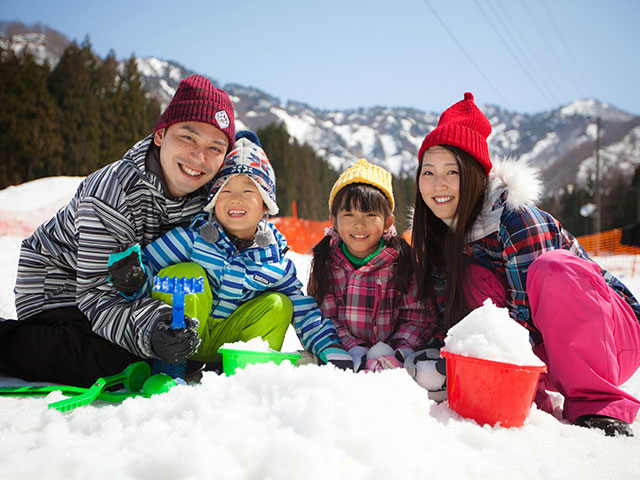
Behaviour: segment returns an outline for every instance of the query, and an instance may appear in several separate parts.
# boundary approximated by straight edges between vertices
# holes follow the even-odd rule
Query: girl
[[[489,296],[496,304],[509,308],[511,317],[529,329],[535,353],[548,365],[548,372],[541,380],[535,402],[541,408],[550,412],[551,402],[545,390],[556,390],[564,396],[564,416],[570,423],[604,430],[607,435],[633,435],[630,427],[640,406],[639,401],[619,388],[636,370],[640,362],[640,306],[629,290],[618,280],[591,260],[578,242],[555,218],[533,206],[540,191],[537,171],[517,162],[504,162],[492,168],[486,140],[491,131],[489,121],[476,106],[472,93],[465,93],[464,99],[443,112],[436,128],[424,138],[418,157],[416,206],[414,214],[412,240],[417,262],[416,273],[421,294],[425,294],[435,285],[447,329]]]
[[[435,309],[429,299],[425,299],[426,308],[416,299],[417,289],[411,261],[410,248],[406,241],[396,234],[393,211],[394,200],[390,173],[362,159],[342,173],[331,190],[329,201],[331,227],[324,238],[314,249],[309,291],[317,301],[324,318],[330,319],[337,331],[342,344],[333,346],[337,352],[347,350],[353,362],[354,370],[378,371],[389,368],[401,367],[405,358],[428,339],[436,329]]]

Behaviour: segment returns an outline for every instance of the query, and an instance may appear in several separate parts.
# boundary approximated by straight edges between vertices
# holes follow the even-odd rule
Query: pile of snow
[[[55,215],[58,210],[67,204],[77,189],[84,177],[50,177],[31,181],[21,185],[8,187],[0,191],[0,235],[26,237],[40,224]]]
[[[257,337],[245,342],[244,341],[232,342],[223,344],[220,348],[222,349],[235,350],[247,351],[260,352],[274,352],[275,350],[271,349],[268,342],[259,337]]]
[[[523,366],[540,366],[545,364],[533,353],[529,339],[529,333],[525,328],[510,318],[508,309],[495,306],[491,300],[487,299],[482,306],[475,309],[458,323],[450,328],[445,339],[443,350],[454,354]]]

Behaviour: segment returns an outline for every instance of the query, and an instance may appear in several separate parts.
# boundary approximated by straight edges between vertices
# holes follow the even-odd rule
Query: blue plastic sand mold
[[[194,278],[174,277],[163,277],[155,276],[154,281],[153,290],[173,295],[173,314],[172,318],[171,329],[185,328],[184,315],[184,301],[185,295],[204,292],[204,281],[203,277]]]
[[[166,277],[156,276],[154,279],[153,290],[173,295],[173,302],[172,321],[170,327],[173,330],[187,327],[184,320],[184,309],[185,295],[204,292],[204,277],[195,278],[173,277]],[[157,359],[155,359],[153,364],[152,373],[165,373],[174,378],[184,378],[186,371],[186,362],[182,364],[177,365]]]

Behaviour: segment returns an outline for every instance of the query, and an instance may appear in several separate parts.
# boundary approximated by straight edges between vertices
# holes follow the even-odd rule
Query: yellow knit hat
[[[329,198],[329,209],[331,210],[334,198],[341,189],[350,184],[357,183],[362,183],[371,185],[380,189],[389,199],[391,206],[391,211],[393,211],[395,204],[392,187],[392,177],[390,173],[382,167],[368,163],[370,162],[363,158],[358,160],[355,164],[344,171],[339,177],[333,186]]]

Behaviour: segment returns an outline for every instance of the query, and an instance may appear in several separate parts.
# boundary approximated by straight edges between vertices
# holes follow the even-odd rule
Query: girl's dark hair
[[[433,284],[432,275],[436,272],[446,279],[445,322],[447,329],[462,319],[469,311],[464,292],[468,261],[464,252],[468,233],[481,212],[486,194],[487,182],[486,174],[478,161],[462,149],[447,145],[440,145],[453,154],[459,166],[460,183],[457,209],[454,216],[456,223],[455,230],[451,229],[429,209],[422,198],[419,188],[419,183],[423,159],[420,159],[416,176],[416,193],[412,232],[412,240],[414,264],[419,291],[419,297],[425,302],[433,293]]]
[[[352,183],[341,189],[336,195],[332,204],[330,214],[336,218],[340,210],[355,210],[363,212],[374,212],[382,214],[385,219],[392,215],[391,204],[387,196],[379,189],[371,185],[362,183]],[[322,302],[329,290],[330,280],[330,236],[325,236],[313,249],[313,257],[311,267],[311,272],[308,287],[308,293],[315,298],[318,304]],[[397,267],[392,280],[399,291],[406,294],[410,284],[413,273],[413,266],[410,245],[399,235],[390,239],[386,244],[390,247],[396,249],[399,253],[397,260]]]

